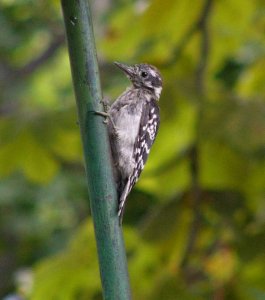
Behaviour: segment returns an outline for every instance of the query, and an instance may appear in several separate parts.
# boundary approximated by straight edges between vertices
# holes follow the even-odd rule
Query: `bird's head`
[[[122,63],[116,62],[113,63],[122,70],[130,80],[135,88],[141,88],[146,89],[154,93],[155,98],[158,100],[160,96],[162,89],[162,79],[160,73],[157,68],[151,65],[147,64],[138,64],[132,65],[130,66]]]

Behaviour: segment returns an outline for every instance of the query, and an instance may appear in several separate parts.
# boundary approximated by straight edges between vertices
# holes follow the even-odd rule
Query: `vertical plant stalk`
[[[104,299],[112,300],[116,300],[120,299],[124,300],[131,299],[125,250],[121,228],[119,225],[117,213],[117,195],[112,172],[110,150],[106,127],[101,116],[96,115],[95,112],[102,109],[100,102],[102,97],[94,37],[93,32],[92,21],[89,6],[87,0],[61,0],[67,37],[73,81],[78,111],[85,161],[91,208],[95,231]]]

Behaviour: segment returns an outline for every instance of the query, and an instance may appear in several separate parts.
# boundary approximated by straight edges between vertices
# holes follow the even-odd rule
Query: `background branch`
[[[1,62],[0,67],[1,71],[0,73],[1,77],[1,81],[6,83],[10,83],[11,80],[21,79],[22,78],[24,79],[29,76],[33,73],[44,64],[51,58],[55,55],[62,45],[64,44],[65,38],[64,34],[54,36],[51,42],[44,51],[35,58],[27,63],[23,66],[19,68],[15,68],[8,63],[4,62]]]
[[[198,18],[186,33],[181,39],[178,44],[173,51],[171,59],[164,63],[162,67],[168,67],[168,66],[176,63],[176,62],[180,57],[185,48],[195,33],[199,31],[200,32],[204,32],[203,35],[202,39],[204,46],[202,47],[204,54],[205,52],[204,58],[204,60],[206,55],[207,57],[208,41],[208,34],[207,30],[206,30],[208,17],[210,12],[213,1],[214,0],[206,0],[201,12],[201,13]],[[203,64],[202,60],[199,66],[200,69],[204,69],[204,62]],[[196,71],[200,74],[200,70]],[[203,59],[203,56],[201,56],[201,59]]]
[[[205,91],[205,75],[207,64],[209,52],[209,42],[208,21],[211,11],[213,0],[206,0],[202,11],[201,16],[197,24],[197,27],[201,34],[201,38],[200,57],[197,69],[195,72],[195,82],[197,91],[199,96],[198,99],[198,113],[197,117],[196,128],[197,132],[195,141],[193,145],[190,150],[190,167],[192,179],[191,194],[193,217],[188,237],[188,240],[181,264],[182,268],[185,268],[196,243],[197,238],[200,226],[200,206],[202,199],[202,190],[199,183],[199,140],[199,136],[200,122],[202,114],[202,104],[203,98]]]
[[[31,61],[21,68],[17,70],[15,70],[14,75],[17,77],[23,77],[31,75],[31,74],[41,66],[49,59],[54,56],[59,48],[63,45],[65,40],[65,36],[62,34],[55,37],[54,38],[48,47],[36,58]]]
[[[196,88],[201,97],[202,96],[203,96],[205,88],[204,84],[205,82],[205,74],[207,66],[207,63],[209,51],[209,40],[208,23],[209,17],[211,10],[213,2],[213,0],[206,0],[202,12],[201,17],[198,22],[197,27],[201,34],[201,43],[200,54],[200,58],[196,72],[196,78],[195,80],[196,84]]]

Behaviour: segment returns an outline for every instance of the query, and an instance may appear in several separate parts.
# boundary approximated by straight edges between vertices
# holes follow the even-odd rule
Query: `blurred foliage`
[[[128,84],[126,78],[112,65],[111,61],[122,61],[127,63],[146,62],[156,65],[163,75],[164,87],[160,103],[162,120],[159,134],[141,179],[130,195],[124,222],[125,239],[134,299],[197,299],[219,299],[252,300],[265,299],[265,98],[265,3],[260,0],[202,0],[198,1],[172,0],[114,0],[92,2],[102,82],[104,94],[115,99]],[[60,6],[59,1],[2,0],[0,14],[1,33],[0,46],[0,225],[0,297],[15,291],[27,299],[102,299],[96,250],[88,204],[78,126]],[[33,271],[33,289],[20,283],[17,274],[25,268]]]

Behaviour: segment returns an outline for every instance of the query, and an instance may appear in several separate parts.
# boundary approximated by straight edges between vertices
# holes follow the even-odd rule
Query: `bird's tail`
[[[132,187],[130,179],[130,177],[126,184],[123,190],[119,199],[119,208],[118,212],[119,222],[120,226],[122,224],[123,216],[125,208],[125,205],[127,197],[130,192]]]

